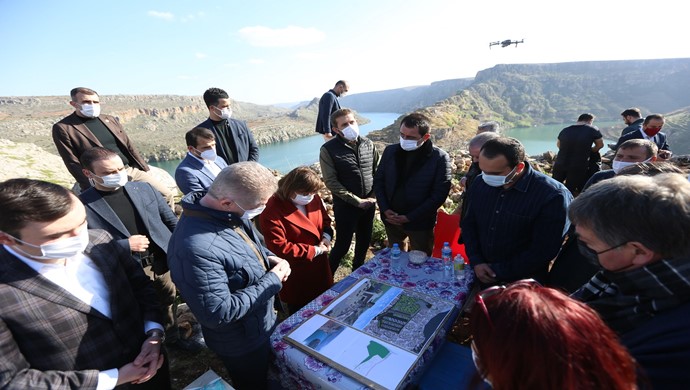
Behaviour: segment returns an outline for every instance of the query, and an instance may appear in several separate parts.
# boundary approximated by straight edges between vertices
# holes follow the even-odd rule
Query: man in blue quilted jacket
[[[181,202],[184,212],[169,241],[168,262],[172,278],[183,298],[201,324],[206,343],[224,362],[235,389],[263,389],[267,387],[267,373],[271,351],[269,337],[276,325],[276,314],[274,310],[274,298],[291,272],[288,262],[276,256],[262,245],[250,219],[260,214],[269,198],[276,190],[276,179],[268,169],[255,162],[240,162],[231,165],[219,173],[208,191],[192,192],[185,196]]]

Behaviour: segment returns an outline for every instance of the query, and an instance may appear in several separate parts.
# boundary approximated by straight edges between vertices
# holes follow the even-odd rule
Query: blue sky
[[[162,94],[199,95],[210,86],[225,88],[235,100],[264,104],[301,101],[319,96],[341,78],[350,81],[352,93],[428,84],[438,80],[476,76],[476,72],[503,63],[544,63],[576,61],[690,57],[686,13],[676,0],[639,1],[585,0],[564,2],[555,0],[495,1],[426,0],[272,1],[136,1],[132,0],[77,2],[38,0],[0,0],[0,96],[65,95],[75,86],[91,87],[101,94]],[[488,42],[506,39],[525,39],[524,45],[488,48]]]

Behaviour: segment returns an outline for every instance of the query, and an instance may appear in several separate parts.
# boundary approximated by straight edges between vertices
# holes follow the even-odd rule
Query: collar
[[[518,191],[526,193],[528,191],[529,185],[531,181],[535,176],[535,172],[528,161],[524,161],[525,165],[524,172],[513,186],[504,191],[508,191],[514,189]]]
[[[191,192],[182,198],[180,204],[184,210],[189,210],[203,213],[208,215],[210,219],[214,219],[227,224],[238,225],[243,224],[243,220],[238,216],[233,213],[209,208],[200,204],[200,201],[209,191],[198,191],[196,192]]]

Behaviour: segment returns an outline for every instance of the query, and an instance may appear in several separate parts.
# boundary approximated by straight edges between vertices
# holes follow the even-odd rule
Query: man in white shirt
[[[160,348],[164,337],[161,312],[150,280],[129,253],[113,242],[107,231],[87,231],[85,207],[70,191],[60,185],[29,179],[11,179],[0,184],[0,209],[4,210],[0,224],[0,353],[0,388],[53,388],[110,389],[123,384],[140,385],[136,388],[166,389],[170,387],[169,371]]]

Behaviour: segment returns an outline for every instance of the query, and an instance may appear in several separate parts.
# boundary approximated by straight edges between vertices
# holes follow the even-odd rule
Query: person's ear
[[[516,175],[521,173],[525,168],[526,165],[525,162],[519,162],[516,167]]]
[[[657,156],[653,156],[651,157],[650,158],[650,162],[654,162],[657,161],[658,157]]]
[[[88,178],[92,178],[92,174],[93,175],[90,170],[86,169],[87,168],[82,168],[82,173]]]
[[[645,246],[645,245],[637,241],[633,241],[628,243],[628,244],[633,252],[632,264],[643,266],[653,262],[661,259],[661,256]]]
[[[15,239],[13,237],[6,233],[0,231],[0,244],[5,245],[16,245],[17,243]]]
[[[430,137],[430,133],[427,132],[422,138],[422,139],[425,143]]]

